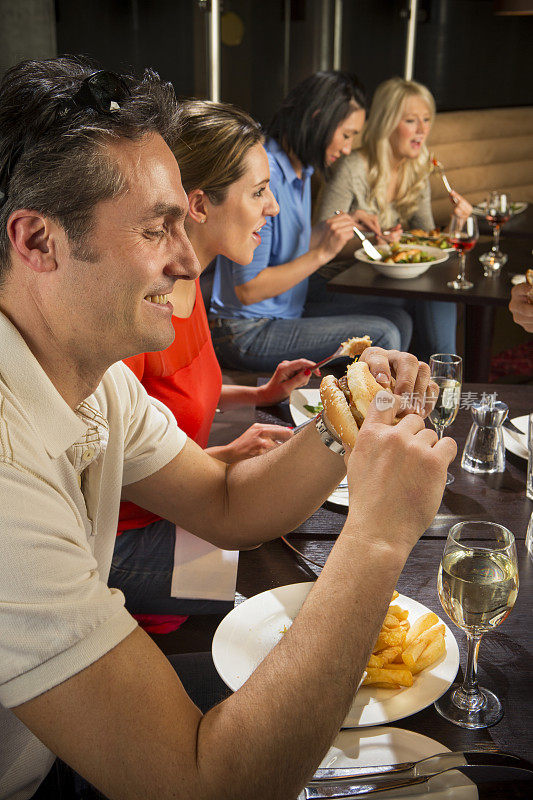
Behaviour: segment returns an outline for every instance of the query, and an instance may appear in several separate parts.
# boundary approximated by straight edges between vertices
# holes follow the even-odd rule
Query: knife
[[[511,420],[506,418],[503,423],[503,426],[509,430],[510,431],[521,436],[521,437],[525,437],[526,433],[518,428]]]
[[[480,750],[478,751],[467,751],[445,752],[416,761],[376,766],[319,768],[312,779],[312,783],[338,779],[353,780],[364,780],[368,778],[407,776],[417,777],[434,775],[444,770],[466,765],[486,766],[484,765],[509,766],[533,770],[533,764],[517,756],[499,751],[492,751]]]
[[[503,423],[503,427],[506,429],[508,434],[521,448],[525,448],[526,452],[528,450],[527,435],[519,429],[511,421],[506,419]]]
[[[431,775],[390,779],[389,780],[367,779],[357,783],[346,781],[326,782],[310,785],[304,789],[303,797],[307,800],[330,800],[334,798],[343,798],[356,797],[423,785],[429,782],[432,778],[450,771],[457,770],[477,784],[488,781],[511,782],[514,787],[527,781],[533,785],[533,772],[529,769],[524,769],[516,767],[492,765],[479,766],[466,764],[462,766],[450,767]]]

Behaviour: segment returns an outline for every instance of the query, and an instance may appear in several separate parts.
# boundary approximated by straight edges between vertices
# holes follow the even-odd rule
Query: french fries
[[[411,626],[408,620],[408,611],[393,603],[399,593],[395,591],[371,656],[366,667],[366,675],[362,685],[386,688],[402,688],[412,686],[415,675],[433,664],[446,652],[445,639],[445,626],[432,611],[422,615]]]

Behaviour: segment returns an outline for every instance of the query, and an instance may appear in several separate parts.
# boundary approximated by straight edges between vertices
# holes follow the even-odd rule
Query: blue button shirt
[[[249,305],[243,305],[236,296],[234,288],[249,281],[265,268],[289,262],[309,251],[311,228],[311,202],[310,179],[313,171],[313,167],[303,167],[301,180],[296,174],[287,155],[275,140],[268,139],[265,145],[270,167],[270,187],[280,207],[280,213],[275,217],[269,217],[261,232],[261,242],[256,249],[252,262],[244,267],[219,254],[217,258],[210,313],[213,317],[254,319],[259,318],[301,318],[307,292],[307,278],[280,295]]]

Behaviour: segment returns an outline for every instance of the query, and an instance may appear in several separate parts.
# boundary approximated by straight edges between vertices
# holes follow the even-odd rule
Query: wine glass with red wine
[[[511,204],[509,195],[494,190],[487,199],[485,213],[485,219],[492,229],[493,235],[493,244],[491,249],[488,253],[484,253],[480,258],[483,264],[489,267],[490,272],[497,272],[507,261],[508,256],[501,251],[499,245],[501,227],[510,219],[511,213]]]
[[[473,283],[465,278],[465,272],[466,265],[465,260],[465,253],[472,249],[475,245],[479,237],[477,219],[473,214],[465,219],[453,216],[450,224],[449,235],[450,242],[454,248],[458,252],[460,263],[460,271],[455,280],[448,282],[446,286],[458,290],[465,290],[473,287]]]

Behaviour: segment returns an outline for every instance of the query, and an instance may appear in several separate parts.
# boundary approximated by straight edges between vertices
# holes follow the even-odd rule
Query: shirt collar
[[[314,170],[313,166],[302,166],[302,178],[300,179],[293,167],[287,154],[276,140],[269,138],[267,142],[267,148],[276,160],[282,171],[286,180],[291,184],[295,179],[305,181],[305,179],[313,174]]]
[[[31,419],[50,457],[56,458],[68,449],[87,429],[87,423],[83,420],[68,406],[31,352],[19,331],[4,314],[0,312],[0,376]]]

